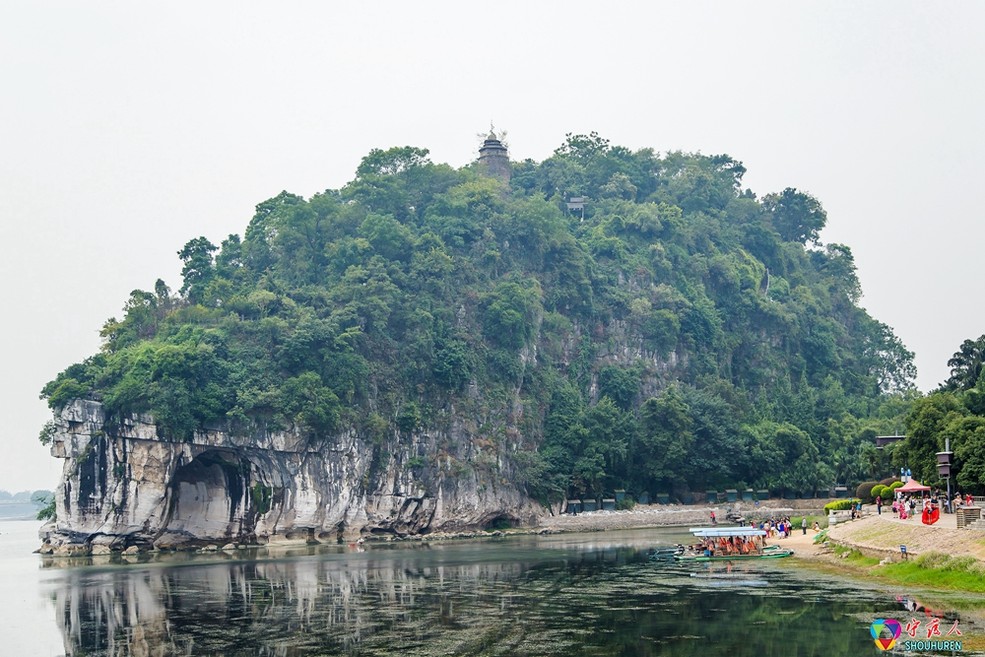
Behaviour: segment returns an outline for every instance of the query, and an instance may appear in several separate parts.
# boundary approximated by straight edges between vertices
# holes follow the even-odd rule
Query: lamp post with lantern
[[[953,453],[950,449],[949,438],[945,437],[945,451],[936,453],[937,461],[937,468],[939,476],[945,478],[947,487],[947,504],[945,508],[950,509],[951,493],[950,479],[952,458]]]

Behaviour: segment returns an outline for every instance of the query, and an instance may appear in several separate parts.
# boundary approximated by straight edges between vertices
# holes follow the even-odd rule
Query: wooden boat
[[[694,562],[737,561],[773,559],[791,556],[794,551],[776,546],[762,546],[763,539],[766,535],[766,531],[749,527],[712,527],[710,528],[693,528],[689,530],[701,543],[705,548],[701,551],[691,549],[675,555],[675,559],[682,562]]]

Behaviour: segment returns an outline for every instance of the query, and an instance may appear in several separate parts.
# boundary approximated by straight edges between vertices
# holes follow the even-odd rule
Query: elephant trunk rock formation
[[[190,440],[179,441],[160,436],[152,417],[136,415],[109,422],[101,403],[78,399],[57,414],[51,452],[66,463],[56,495],[56,520],[41,529],[42,553],[73,554],[107,550],[188,548],[219,543],[262,544],[283,539],[305,539],[309,541],[351,541],[367,535],[405,535],[532,523],[539,509],[509,477],[509,460],[505,447],[494,453],[463,426],[453,424],[448,434],[423,432],[382,446],[367,443],[351,431],[314,441],[292,430],[241,436],[218,430],[196,432]]]

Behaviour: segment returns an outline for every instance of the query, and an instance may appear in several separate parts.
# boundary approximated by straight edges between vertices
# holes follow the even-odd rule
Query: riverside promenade
[[[906,545],[908,554],[914,556],[933,551],[946,553],[952,556],[969,556],[985,561],[985,531],[978,529],[957,529],[955,514],[941,514],[940,519],[933,525],[922,524],[920,513],[906,520],[901,520],[890,512],[877,515],[874,507],[865,507],[866,514],[860,519],[837,524],[829,529],[828,538],[837,543],[850,546],[877,555],[901,558],[900,545]]]

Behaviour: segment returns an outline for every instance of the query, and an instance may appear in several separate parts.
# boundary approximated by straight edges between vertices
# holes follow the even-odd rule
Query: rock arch
[[[168,487],[168,503],[167,514],[159,544],[181,543],[186,540],[207,541],[220,541],[241,540],[252,533],[257,517],[250,500],[250,484],[252,465],[244,456],[231,450],[211,449],[198,454],[189,462],[176,468]]]

